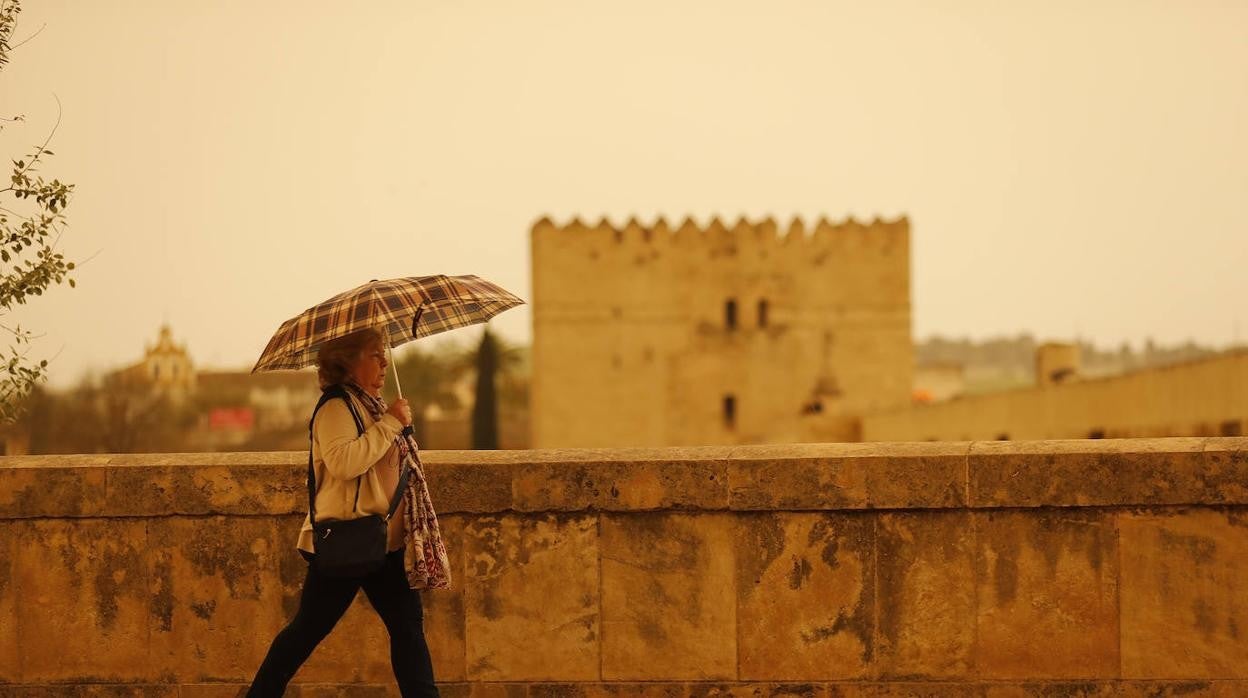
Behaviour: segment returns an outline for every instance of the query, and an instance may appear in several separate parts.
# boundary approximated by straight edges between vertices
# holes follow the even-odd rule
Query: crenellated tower
[[[866,412],[909,402],[914,361],[911,339],[909,221],[904,217],[895,220],[790,222],[713,219],[703,226],[688,218],[678,223],[660,218],[647,226],[634,218],[618,226],[606,219],[590,224],[575,218],[561,226],[544,217],[532,226],[533,385],[531,390],[534,447],[606,447],[857,440],[857,417]]]

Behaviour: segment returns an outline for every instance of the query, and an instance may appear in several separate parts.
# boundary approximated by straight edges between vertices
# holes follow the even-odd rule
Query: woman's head
[[[384,382],[385,370],[388,364],[384,350],[382,334],[377,329],[367,328],[327,342],[319,350],[317,360],[319,382],[322,388],[332,384],[354,381],[363,388],[379,393]]]

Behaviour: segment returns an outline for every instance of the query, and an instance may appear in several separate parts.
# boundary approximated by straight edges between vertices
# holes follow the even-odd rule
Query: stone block
[[[704,683],[688,684],[686,695],[691,698],[826,698],[828,689],[822,684],[816,683],[738,682],[736,683]]]
[[[21,679],[17,610],[18,600],[15,578],[16,572],[14,560],[16,542],[14,538],[21,524],[12,521],[0,520],[0,683],[18,683]]]
[[[1204,460],[1201,483],[1204,503],[1213,504],[1248,504],[1248,437],[1214,437],[1206,440],[1203,454]]]
[[[728,503],[727,465],[721,461],[640,461],[638,462],[536,463],[517,466],[513,484],[513,495],[516,509],[520,511],[633,510],[676,509],[725,509]]]
[[[529,683],[477,682],[456,684],[446,688],[439,686],[439,692],[443,698],[529,698]]]
[[[875,683],[838,683],[828,684],[828,698],[982,698],[984,688],[976,684],[913,682],[879,682]]]
[[[307,511],[306,466],[300,467],[248,463],[232,465],[195,465],[171,464],[115,465],[108,467],[104,507],[109,516],[166,516],[171,514],[194,515],[272,515]]]
[[[602,680],[610,681],[665,680],[715,680],[737,678],[735,559],[735,526],[731,514],[634,513],[601,515],[602,597]]]
[[[148,519],[148,543],[144,556],[147,575],[151,644],[146,664],[148,677],[196,683],[218,681],[250,681],[272,638],[283,623],[278,545],[273,518],[225,517],[190,518],[172,517]]]
[[[1086,506],[1151,505],[1200,503],[1210,489],[1225,486],[1224,477],[1211,481],[1205,467],[1204,440],[1196,438],[1118,440],[978,442],[973,445],[969,456],[970,504],[975,507]]]
[[[506,511],[512,509],[512,474],[515,467],[506,463],[424,462],[424,473],[436,513],[489,513]]]
[[[595,515],[553,514],[482,516],[467,521],[464,531],[465,573],[465,642],[467,678],[472,681],[525,680],[594,680],[598,679],[600,622],[599,615],[598,521]]]
[[[451,585],[449,589],[424,590],[420,592],[424,614],[424,625],[426,641],[429,646],[436,682],[456,682],[466,680],[465,641],[465,592],[466,588],[464,538],[465,518],[461,515],[439,516],[439,525],[450,564]]]
[[[925,677],[944,679],[968,677],[971,673],[975,632],[975,607],[974,540],[971,515],[964,511],[933,511],[929,512],[889,513],[880,516],[877,534],[877,586],[878,610],[876,645],[876,672],[882,677],[914,678]]]
[[[1172,681],[1124,681],[1119,684],[1115,698],[1241,698],[1248,695],[1248,681],[1215,681],[1203,680],[1189,681],[1176,680]]]
[[[729,506],[735,510],[801,510],[864,509],[869,507],[866,463],[862,459],[827,457],[816,457],[801,459],[756,459],[728,462]]]
[[[54,461],[46,465],[27,467],[0,467],[0,519],[11,519],[41,517],[72,517],[97,515],[101,513],[105,483],[105,469],[100,467],[70,467],[53,465]]]
[[[88,682],[139,681],[152,678],[147,662],[150,612],[144,556],[148,546],[146,522],[140,520],[40,519],[10,523],[14,544],[13,584],[21,603],[15,604],[23,682],[60,681]]]
[[[400,694],[395,684],[358,683],[338,684],[295,684],[291,683],[286,694],[292,698],[338,698],[348,695],[352,698],[399,698]]]
[[[1113,516],[1096,512],[1046,510],[1042,511],[996,511],[975,514],[976,550],[977,639],[975,653],[977,677],[987,679],[1086,679],[1117,678],[1119,671],[1118,630],[1118,553]]]
[[[180,698],[244,698],[249,686],[245,683],[185,683],[180,685]]]
[[[594,684],[588,684],[583,687],[579,696],[586,698],[686,698],[688,691],[686,684],[675,682],[640,682],[636,683],[628,682],[606,682]],[[529,695],[535,697],[547,694],[540,691],[541,686],[534,686]]]
[[[10,686],[0,685],[0,698],[45,698],[50,695],[60,698],[181,698],[180,687],[176,685],[156,684],[92,684],[59,683],[55,684],[20,685]]]
[[[988,684],[982,687],[984,698],[1115,698],[1119,695],[1117,683],[1110,681],[1087,681],[1085,682],[1039,682]]]
[[[1248,513],[1232,509],[1150,513],[1121,513],[1119,517],[1122,574],[1121,589],[1121,614],[1122,671],[1125,678],[1248,678],[1248,538]]]
[[[862,444],[803,444],[746,448],[728,458],[729,503],[731,508],[740,510],[767,509],[941,508],[963,506],[966,500],[967,443],[911,443],[895,444],[866,443]]]
[[[868,502],[871,507],[881,509],[953,508],[966,506],[966,483],[970,442],[940,442],[936,443],[846,444],[841,447],[860,449],[867,466]]]
[[[875,603],[874,517],[865,513],[760,512],[739,514],[736,521],[737,636],[740,679],[745,680],[809,680],[855,678],[867,675],[874,657]]]

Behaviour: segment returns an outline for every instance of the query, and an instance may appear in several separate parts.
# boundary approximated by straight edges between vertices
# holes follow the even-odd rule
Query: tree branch
[[[53,93],[54,98],[58,106],[58,114],[56,122],[48,136],[31,157],[30,161],[14,174],[19,177],[26,174],[35,164],[46,150],[48,145],[59,128],[62,119],[63,111],[61,103],[57,95]],[[8,188],[0,190],[0,193],[13,191],[14,187],[11,184]]]

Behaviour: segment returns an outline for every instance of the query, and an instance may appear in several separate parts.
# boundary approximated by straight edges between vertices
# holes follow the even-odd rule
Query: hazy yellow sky
[[[914,332],[987,336],[1029,330],[1043,337],[1138,343],[1150,335],[1167,342],[1191,338],[1221,346],[1248,337],[1248,2],[1237,1],[702,1],[371,2],[26,0],[18,40],[46,25],[0,75],[0,112],[26,114],[27,123],[0,133],[0,152],[15,157],[42,138],[55,119],[55,92],[65,111],[46,172],[77,184],[63,249],[85,264],[76,290],[60,287],[11,319],[45,331],[36,353],[55,355],[53,384],[73,382],[88,368],[134,361],[165,319],[202,366],[250,366],[279,322],[332,294],[373,278],[433,273],[477,273],[529,297],[528,227],[537,217],[720,216],[910,216],[912,224]],[[496,322],[512,340],[528,340],[530,314],[520,308]]]

